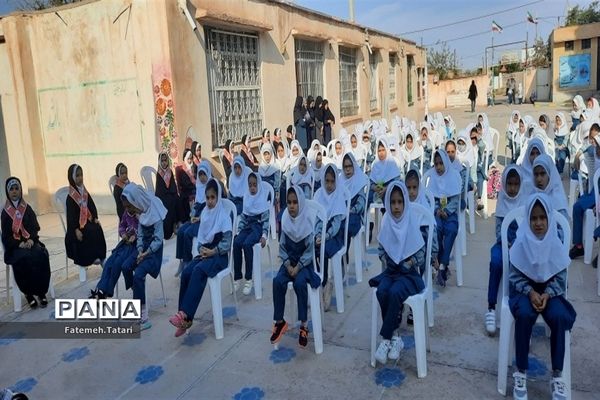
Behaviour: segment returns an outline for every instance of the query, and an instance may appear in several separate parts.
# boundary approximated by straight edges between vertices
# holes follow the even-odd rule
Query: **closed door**
[[[550,72],[549,68],[538,68],[536,74],[536,85],[537,101],[550,101]]]

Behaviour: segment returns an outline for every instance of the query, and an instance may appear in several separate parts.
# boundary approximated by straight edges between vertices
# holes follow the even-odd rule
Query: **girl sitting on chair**
[[[183,335],[191,326],[209,278],[213,278],[228,266],[228,255],[231,248],[232,234],[232,220],[228,210],[224,207],[221,196],[221,185],[212,178],[207,182],[205,192],[206,206],[202,211],[200,218],[200,224],[198,232],[198,255],[186,266],[181,275],[181,282],[180,286],[178,312],[169,318],[169,322],[176,327],[175,338]]]
[[[383,323],[380,333],[382,340],[375,353],[375,359],[384,365],[388,359],[397,360],[403,347],[402,339],[396,332],[402,319],[401,315],[404,301],[411,296],[419,293],[426,287],[419,272],[420,266],[424,265],[426,257],[426,244],[421,235],[414,235],[420,228],[420,219],[415,213],[411,213],[412,202],[408,201],[409,197],[405,184],[399,181],[394,181],[388,187],[385,194],[384,204],[387,211],[383,216],[381,229],[378,236],[379,246],[379,255],[384,272],[368,281],[371,287],[377,287],[377,298],[380,305]]]
[[[514,335],[517,371],[513,375],[514,380],[513,397],[518,400],[527,399],[526,372],[528,368],[528,358],[530,342],[533,327],[540,313],[552,331],[550,341],[553,377],[551,382],[553,399],[566,399],[566,385],[562,378],[565,350],[565,333],[573,327],[577,314],[565,297],[567,284],[567,269],[570,263],[568,252],[560,240],[550,198],[543,194],[534,194],[528,198],[526,208],[526,221],[518,227],[516,239],[509,252],[510,261],[509,290],[509,307],[515,319]]]
[[[167,214],[163,223],[165,240],[171,238],[175,230],[177,223],[180,219],[180,212],[178,208],[180,204],[180,201],[178,191],[171,165],[171,161],[167,153],[163,151],[159,154],[158,161],[158,166],[156,178],[155,195],[160,199],[167,210]]]
[[[81,167],[77,164],[73,164],[68,168],[69,194],[66,200],[66,209],[67,229],[65,237],[65,245],[68,258],[72,259],[76,265],[83,267],[87,267],[93,264],[101,264],[106,257],[106,244],[104,234],[98,219],[98,213],[94,202],[91,195],[87,191],[83,182],[83,172]]]
[[[7,265],[11,265],[15,280],[19,290],[24,293],[27,301],[31,308],[36,308],[38,304],[42,307],[46,307],[48,303],[46,296],[49,286],[51,272],[49,260],[49,254],[44,245],[39,239],[40,227],[35,212],[25,201],[23,197],[21,181],[15,177],[11,177],[6,180],[5,189],[7,199],[1,213],[2,242],[4,249],[4,261]]]
[[[115,201],[117,214],[120,221],[123,215],[124,209],[121,199],[121,195],[124,187],[129,183],[128,174],[128,170],[124,163],[118,163],[115,170],[115,183],[113,191],[113,196]]]
[[[299,159],[297,166],[291,171],[290,183],[288,184],[291,186],[297,186],[302,189],[306,199],[312,199],[314,180],[312,170],[308,165],[308,160],[303,154]]]
[[[270,204],[268,199],[269,193],[262,185],[262,181],[259,174],[252,172],[247,176],[247,188],[244,194],[243,201],[243,211],[239,218],[238,227],[238,231],[235,237],[233,245],[234,271],[234,290],[238,291],[242,275],[242,249],[244,254],[245,266],[245,272],[244,276],[245,280],[243,291],[243,295],[250,295],[253,285],[253,248],[255,244],[260,243],[262,248],[266,245],[269,231],[269,220]]]
[[[234,203],[237,211],[237,215],[241,215],[243,208],[243,199],[247,186],[247,177],[252,170],[244,164],[244,159],[240,156],[235,156],[233,163],[233,169],[228,180],[228,199]]]
[[[320,284],[320,278],[314,271],[313,263],[314,243],[314,222],[306,205],[306,201],[302,189],[297,186],[292,186],[286,191],[287,206],[282,217],[282,232],[279,243],[279,256],[282,262],[279,272],[273,281],[274,324],[270,340],[272,344],[278,343],[288,329],[288,323],[284,320],[285,298],[289,282],[293,282],[293,287],[297,297],[298,317],[301,323],[299,337],[299,344],[303,347],[307,346],[309,333],[307,324],[308,304],[308,283],[313,288],[318,288]]]
[[[159,199],[139,185],[129,184],[124,188],[122,199],[128,212],[136,215],[139,221],[136,240],[137,255],[133,269],[123,269],[123,274],[127,290],[132,286],[133,292],[133,298],[141,300],[142,314],[140,322],[141,330],[147,329],[152,326],[149,320],[146,304],[145,286],[146,276],[149,275],[156,279],[160,272],[163,256],[163,242],[164,238],[163,227],[163,220],[167,214],[167,210]]]

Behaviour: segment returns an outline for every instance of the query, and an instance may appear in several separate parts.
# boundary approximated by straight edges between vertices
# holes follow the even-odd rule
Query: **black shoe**
[[[97,291],[95,290],[90,290],[90,296],[89,294],[88,299],[96,299],[97,297]]]
[[[274,344],[279,342],[287,330],[288,326],[287,322],[284,320],[280,321],[282,322],[276,323],[274,324],[272,334],[270,338],[271,343]]]
[[[484,205],[482,204],[478,204],[477,207],[477,211],[480,211],[484,209]]]
[[[599,267],[598,266],[597,261],[598,263],[598,256],[597,256],[593,259],[592,263],[592,267],[595,268]]]
[[[38,307],[38,303],[36,299],[35,299],[33,295],[27,295],[25,296],[28,303],[31,308],[34,309]]]
[[[584,251],[583,246],[579,247],[577,246],[573,246],[569,252],[569,256],[571,259],[575,259],[584,255]]]
[[[371,243],[373,236],[374,222],[370,222],[369,229],[369,243]]]
[[[308,343],[308,336],[309,332],[307,327],[305,326],[301,326],[299,332],[299,345],[302,347],[306,347]]]
[[[48,301],[45,295],[41,295],[43,296],[38,296],[41,309],[42,308],[46,308],[48,304]]]

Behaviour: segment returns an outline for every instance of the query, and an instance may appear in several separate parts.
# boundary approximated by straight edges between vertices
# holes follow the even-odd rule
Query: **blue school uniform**
[[[232,235],[231,231],[216,233],[211,243],[198,244],[198,248],[203,247],[211,249],[217,248],[217,252],[214,256],[204,259],[197,256],[182,270],[179,296],[179,310],[183,311],[189,320],[193,320],[207,284],[208,278],[214,278],[218,273],[226,268],[228,264],[228,253],[231,245]]]
[[[566,162],[566,158],[570,157],[568,146],[564,148],[559,148],[560,146],[567,145],[568,137],[567,135],[563,136],[557,136],[554,138],[555,146],[555,159],[556,165],[560,175],[563,173],[565,164]]]
[[[242,249],[243,251],[246,267],[244,279],[248,280],[252,280],[253,264],[253,246],[258,243],[262,237],[267,238],[269,227],[269,210],[259,215],[253,215],[241,214],[238,226],[238,232],[235,237],[233,244],[234,270],[234,280],[242,279]]]
[[[349,217],[348,228],[348,239],[350,239],[355,236],[356,236],[362,226],[363,222],[362,220],[364,213],[365,208],[366,198],[365,194],[361,191],[354,196],[351,200]]]
[[[233,202],[236,207],[237,214],[238,216],[242,214],[243,208],[243,196],[238,196],[240,197],[234,196],[232,196],[230,192],[228,195],[228,199]]]
[[[176,248],[176,258],[181,260],[184,262],[189,262],[192,258],[192,252],[193,240],[197,235],[200,223],[200,221],[193,223],[189,222],[189,221],[180,226],[177,233]],[[191,214],[191,217],[199,218],[202,211],[206,205],[205,201],[204,203],[194,203]]]
[[[163,227],[163,222],[161,219],[153,225],[147,226],[140,224],[137,233],[137,253],[149,251],[149,254],[144,257],[140,263],[131,265],[132,269],[123,269],[123,274],[127,289],[133,287],[133,298],[141,300],[142,305],[146,303],[145,286],[146,275],[151,275],[155,280],[158,276],[161,268],[163,255],[163,242],[164,238]]]
[[[280,192],[281,186],[281,171],[277,171],[272,174],[268,176],[262,176],[261,174],[261,179],[265,182],[269,184],[273,189],[274,193],[276,193]]]
[[[308,299],[308,283],[313,288],[318,288],[321,282],[319,277],[314,271],[312,260],[314,249],[314,237],[312,234],[303,239],[298,242],[294,242],[283,232],[280,239],[279,256],[283,262],[277,274],[273,279],[273,284],[274,320],[277,321],[283,320],[285,305],[285,296],[287,292],[287,288],[289,281],[293,282],[293,286],[297,297],[298,311],[298,319],[301,321],[307,321]],[[300,265],[300,269],[295,277],[291,277],[287,272],[286,263],[293,265]]]
[[[341,250],[344,244],[345,215],[334,215],[327,223],[325,238],[320,238],[325,241],[325,252],[323,271],[323,286],[325,286],[328,280],[328,272],[329,258],[333,257],[337,252]],[[315,232],[321,232],[322,226],[322,221],[318,220],[315,226]],[[318,246],[315,246],[315,252],[318,263],[320,253],[319,252],[320,250]]]
[[[576,313],[574,309],[564,296],[566,289],[567,270],[565,269],[552,277],[547,282],[537,283],[530,279],[511,264],[510,271],[509,305],[515,320],[515,340],[516,362],[518,370],[527,370],[530,341],[532,331],[539,314],[534,309],[528,296],[530,291],[534,290],[539,293],[548,293],[550,297],[545,308],[541,313],[544,320],[552,330],[550,339],[552,371],[563,371],[565,348],[565,332],[572,329],[576,318]]]
[[[391,339],[395,330],[399,327],[402,316],[402,307],[407,298],[413,295],[420,293],[425,287],[424,282],[419,272],[418,265],[424,265],[426,257],[426,244],[409,258],[397,264],[389,257],[381,245],[378,247],[379,257],[385,268],[383,272],[369,280],[369,286],[377,288],[376,294],[382,312],[383,324],[379,334],[385,339]],[[411,266],[406,265],[408,261],[412,262]]]
[[[447,204],[444,211],[447,213],[447,218],[443,219],[437,216],[437,211],[442,209],[440,201],[440,198],[435,198],[436,223],[439,249],[438,258],[439,263],[447,266],[449,263],[451,251],[455,241],[458,231],[458,212],[460,204],[460,194],[447,198]]]
[[[504,217],[496,217],[495,227],[496,231],[496,243],[491,247],[490,252],[489,274],[488,291],[488,309],[495,309],[499,287],[501,282],[503,271],[502,246],[501,237],[501,228]],[[510,247],[516,238],[516,233],[518,226],[515,220],[509,226],[507,232],[507,239]]]

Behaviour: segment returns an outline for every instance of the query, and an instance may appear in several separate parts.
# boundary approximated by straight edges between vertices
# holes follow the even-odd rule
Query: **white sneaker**
[[[233,288],[234,292],[238,292],[241,285],[241,284],[240,280],[235,280],[233,284]]]
[[[247,280],[244,285],[243,290],[243,294],[246,295],[246,296],[251,294],[253,285],[253,281],[251,280]]]
[[[400,353],[403,348],[404,348],[404,344],[401,337],[397,336],[393,336],[391,340],[391,348],[388,353],[387,357],[392,360],[398,360],[400,357]]]
[[[391,344],[390,340],[384,339],[380,344],[375,353],[375,358],[378,362],[382,364],[387,364],[388,354],[391,348]]]
[[[567,398],[567,387],[562,377],[554,377],[551,382],[552,394],[552,400],[566,400]]]
[[[514,384],[513,389],[513,398],[516,400],[528,400],[527,391],[527,385],[526,387],[527,379],[526,374],[517,371],[513,375]]]
[[[489,310],[485,315],[485,327],[488,334],[488,335],[493,336],[495,335],[497,327],[496,326],[496,318],[495,311],[491,310]]]

